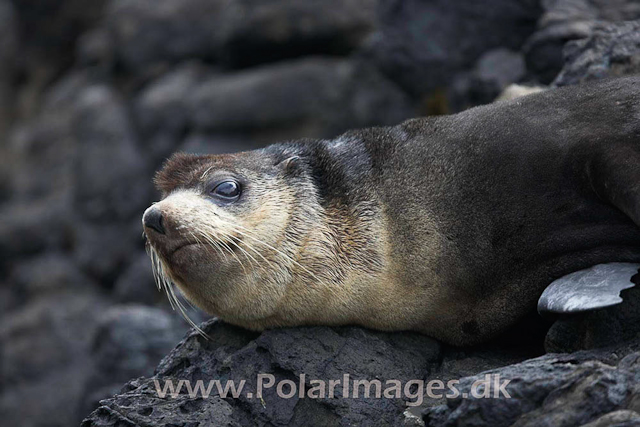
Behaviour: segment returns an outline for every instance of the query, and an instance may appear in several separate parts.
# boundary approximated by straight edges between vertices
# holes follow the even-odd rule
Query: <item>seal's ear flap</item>
[[[291,172],[295,170],[298,165],[300,161],[300,157],[296,155],[287,158],[278,163],[278,167],[280,167],[283,171],[287,172]]]

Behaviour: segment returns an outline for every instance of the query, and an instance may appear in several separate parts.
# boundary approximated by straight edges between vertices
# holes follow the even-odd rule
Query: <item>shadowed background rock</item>
[[[140,214],[157,197],[150,178],[166,156],[177,150],[217,153],[256,148],[278,140],[305,137],[331,137],[352,128],[394,124],[419,114],[452,112],[493,100],[510,83],[565,84],[636,71],[638,60],[637,23],[616,23],[640,17],[637,1],[538,0],[494,2],[391,0],[301,2],[294,0],[103,0],[90,2],[71,0],[0,0],[0,345],[0,417],[7,426],[74,426],[95,409],[84,425],[252,424],[323,423],[327,425],[420,425],[420,418],[404,415],[404,402],[383,400],[341,401],[274,400],[266,409],[254,402],[227,400],[161,402],[149,394],[149,381],[160,358],[172,349],[188,329],[155,289],[141,238]],[[254,334],[216,322],[208,323],[214,343],[190,335],[159,365],[156,376],[248,375],[263,369],[285,379],[301,372],[429,379],[471,376],[542,355],[546,326],[535,314],[512,335],[475,349],[452,349],[416,334],[387,334],[354,328],[303,328]],[[502,368],[513,375],[529,375],[537,381],[520,383],[523,396],[535,396],[516,407],[488,402],[429,402],[425,418],[432,425],[451,425],[472,418],[477,425],[492,425],[491,418],[534,424],[524,413],[552,413],[543,396],[559,393],[567,404],[585,401],[597,408],[598,400],[584,400],[586,378],[601,378],[618,393],[599,411],[577,407],[565,425],[637,417],[633,364],[612,359],[611,352],[553,357]],[[598,330],[609,338],[563,338],[567,330],[584,331],[604,316],[622,325],[632,309],[624,308],[555,326],[546,343],[557,349],[573,351],[596,344],[618,345],[634,336],[628,329]],[[144,376],[107,401],[128,379]],[[194,311],[195,320],[207,317]],[[563,45],[572,42],[562,57]]]

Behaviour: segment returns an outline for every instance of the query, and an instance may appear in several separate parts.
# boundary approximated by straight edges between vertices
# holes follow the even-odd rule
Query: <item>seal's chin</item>
[[[209,314],[224,318],[239,315],[244,318],[246,310],[249,314],[253,312],[238,307],[238,301],[242,301],[241,294],[247,293],[246,288],[238,287],[237,284],[243,281],[246,273],[237,261],[238,257],[225,256],[208,244],[196,243],[179,245],[164,261],[164,269],[171,280],[191,303]]]

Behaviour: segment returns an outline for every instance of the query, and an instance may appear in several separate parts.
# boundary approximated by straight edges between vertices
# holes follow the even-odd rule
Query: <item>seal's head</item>
[[[276,155],[260,150],[235,154],[208,156],[177,154],[170,158],[155,178],[156,185],[163,195],[163,199],[146,210],[143,216],[143,225],[156,272],[161,282],[171,290],[171,282],[178,285],[187,298],[205,311],[235,322],[245,323],[271,316],[283,298],[292,275],[314,275],[298,262],[301,243],[313,222],[313,217],[303,221],[296,220],[295,214],[305,214],[300,204],[310,203],[314,194],[313,186],[305,184],[304,174],[297,173],[298,156],[281,153]]]
[[[177,285],[188,299],[200,308],[227,321],[252,329],[262,329],[266,327],[322,323],[342,324],[356,322],[356,301],[361,301],[364,293],[359,286],[380,271],[381,262],[379,218],[369,196],[366,203],[356,203],[356,192],[337,191],[336,174],[326,172],[332,163],[322,155],[306,155],[304,151],[314,149],[302,144],[281,144],[258,150],[233,154],[208,156],[177,154],[170,158],[156,177],[156,184],[164,198],[145,210],[143,224],[158,281],[165,286],[170,298],[177,304],[172,284]]]

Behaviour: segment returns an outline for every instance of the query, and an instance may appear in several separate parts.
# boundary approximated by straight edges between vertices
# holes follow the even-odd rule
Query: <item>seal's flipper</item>
[[[543,316],[558,314],[577,313],[612,306],[622,302],[620,291],[636,286],[631,280],[633,276],[639,273],[640,264],[626,263],[609,263],[599,265],[583,270],[572,273],[554,281],[543,292],[538,302],[538,312]]]

